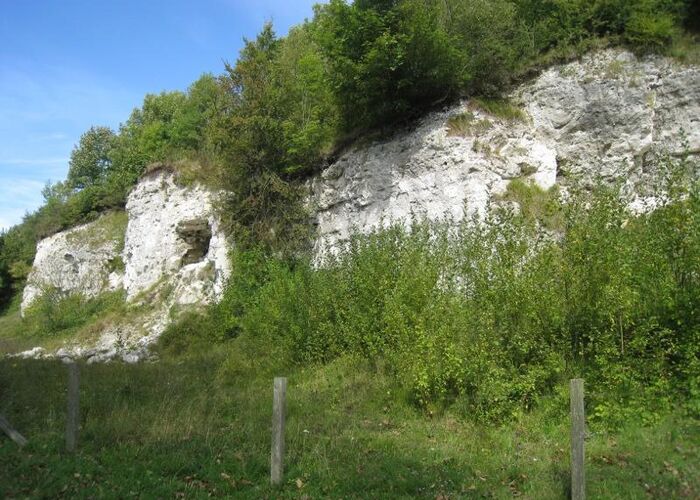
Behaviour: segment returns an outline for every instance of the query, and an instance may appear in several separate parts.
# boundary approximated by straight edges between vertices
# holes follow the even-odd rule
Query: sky
[[[316,0],[0,0],[0,231],[20,222],[23,215],[38,208],[43,202],[41,191],[49,180],[55,182],[65,179],[71,151],[83,132],[93,125],[109,126],[116,130],[141,103],[145,94],[171,90],[184,90],[203,73],[222,73],[224,60],[234,62],[245,38],[253,38],[266,21],[272,21],[278,34],[284,35],[290,27],[312,16],[312,6]]]

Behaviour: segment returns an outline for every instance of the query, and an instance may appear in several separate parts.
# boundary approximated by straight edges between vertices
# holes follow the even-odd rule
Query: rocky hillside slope
[[[653,199],[645,194],[654,183],[654,166],[649,160],[657,153],[700,154],[700,68],[683,66],[661,56],[639,59],[627,51],[607,50],[549,70],[511,92],[509,105],[494,110],[485,102],[469,101],[429,115],[408,130],[397,131],[392,138],[356,145],[310,182],[310,202],[317,225],[316,253],[335,250],[354,231],[368,231],[387,223],[421,217],[458,220],[473,212],[480,212],[516,178],[545,188],[591,182],[596,178],[621,182],[638,210],[653,205]],[[220,298],[230,270],[227,255],[230,248],[214,209],[217,195],[200,186],[180,186],[171,171],[159,168],[144,177],[129,195],[126,221],[112,213],[93,223],[61,233],[40,242],[34,267],[24,292],[23,311],[49,287],[94,296],[105,291],[123,288],[129,302],[158,304],[135,325],[110,327],[91,350],[72,349],[70,353],[106,359],[118,354],[114,344],[129,346],[123,359],[131,359],[162,332],[174,308],[214,302]]]

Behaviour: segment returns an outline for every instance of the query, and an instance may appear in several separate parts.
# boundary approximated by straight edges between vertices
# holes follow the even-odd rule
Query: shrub
[[[436,100],[442,100],[454,94],[459,85],[459,60],[455,45],[439,18],[439,13],[432,3],[409,0],[400,2],[357,2],[349,4],[341,0],[332,0],[329,4],[317,6],[314,22],[314,33],[331,69],[329,77],[342,114],[345,130],[380,126],[414,114]]]
[[[583,376],[588,382],[592,420],[615,426],[628,416],[652,421],[657,415],[649,400],[662,409],[677,400],[694,406],[700,362],[697,349],[700,311],[700,240],[698,183],[677,188],[666,187],[668,203],[654,213],[634,217],[614,189],[598,186],[593,194],[575,193],[565,207],[556,202],[556,193],[516,184],[509,191],[522,205],[520,213],[494,208],[484,223],[478,221],[438,224],[416,222],[408,232],[402,227],[392,227],[374,234],[355,237],[320,269],[304,261],[290,265],[272,259],[233,278],[227,295],[234,298],[239,340],[267,343],[299,364],[326,363],[342,355],[357,355],[389,368],[404,385],[417,405],[426,408],[455,403],[476,418],[501,421],[532,407],[566,377]],[[532,220],[545,221],[552,216],[553,237],[542,238]]]
[[[88,299],[81,294],[67,294],[54,287],[45,287],[40,297],[31,305],[26,314],[23,335],[35,337],[53,337],[73,332],[92,321],[109,310],[120,307],[124,300],[122,292],[112,292],[103,294],[95,298]]]
[[[626,41],[637,47],[648,50],[659,51],[668,46],[677,34],[677,27],[676,23],[671,15],[662,13],[640,12],[635,12],[630,18],[626,26],[625,37]]]
[[[531,182],[525,182],[519,179],[514,179],[508,184],[506,193],[502,197],[502,199],[516,202],[526,222],[540,224],[543,228],[560,230],[563,228],[564,218],[561,203],[559,199],[559,189],[555,186],[547,190],[543,189],[536,184]]]

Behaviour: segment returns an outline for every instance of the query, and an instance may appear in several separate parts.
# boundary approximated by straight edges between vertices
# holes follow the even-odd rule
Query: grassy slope
[[[120,322],[124,324],[131,318],[146,310],[144,307],[129,306],[125,303],[121,292],[108,292],[95,299],[83,299],[76,296],[53,303],[49,309],[34,309],[23,319],[20,314],[19,303],[20,296],[16,297],[14,302],[0,318],[0,358],[6,354],[13,354],[36,347],[42,347],[48,351],[54,351],[70,343],[88,346],[93,344],[106,326]],[[51,316],[53,322],[61,322],[57,327],[47,319],[47,315]]]
[[[31,442],[23,451],[4,437],[0,438],[0,497],[197,497],[234,495],[241,498],[283,497],[288,498],[433,498],[496,497],[561,498],[567,496],[568,435],[565,399],[555,401],[500,428],[461,420],[451,413],[427,415],[414,411],[383,369],[345,358],[324,367],[291,369],[249,359],[234,345],[177,357],[165,354],[161,363],[132,366],[117,364],[82,366],[82,433],[79,453],[71,457],[62,452],[66,372],[61,363],[0,360],[0,409]],[[588,442],[587,473],[590,498],[639,498],[645,496],[700,496],[700,423],[677,413],[646,429],[634,425],[611,434],[593,434]],[[288,463],[285,485],[279,491],[268,487],[272,375],[278,373],[288,374]]]

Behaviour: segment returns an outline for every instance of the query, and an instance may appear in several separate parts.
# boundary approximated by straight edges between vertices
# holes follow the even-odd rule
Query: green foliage
[[[168,326],[163,333],[159,343],[161,351],[171,354],[177,355],[186,352],[191,352],[197,349],[207,349],[212,347],[212,341],[216,340],[212,333],[216,334],[219,330],[212,324],[210,315],[205,313],[191,311],[185,313],[175,322]]]
[[[641,12],[637,11],[631,15],[626,27],[625,39],[634,46],[649,50],[659,51],[666,47],[670,44],[677,32],[677,26],[673,16],[666,14],[659,14],[656,12]]]
[[[106,127],[92,127],[80,137],[79,145],[72,150],[66,184],[72,187],[81,189],[98,183],[103,180],[111,164],[110,154],[115,142],[116,137],[113,131]]]
[[[645,49],[658,49],[669,42],[681,20],[687,16],[690,2],[686,0],[575,0],[567,1],[545,0],[517,0],[518,12],[521,19],[531,27],[531,34],[535,50],[539,52],[561,45],[574,44],[592,36],[620,37],[634,47]]]
[[[128,120],[121,127],[110,155],[112,165],[102,186],[104,193],[98,193],[98,198],[112,197],[112,203],[123,205],[128,192],[145,170],[149,164],[160,162],[172,162],[188,160],[196,160],[202,164],[202,177],[211,176],[206,170],[214,155],[214,147],[211,141],[215,135],[209,131],[217,114],[222,106],[222,92],[215,77],[205,73],[189,87],[188,92],[163,92],[159,94],[148,94],[144,99],[142,107],[134,110]]]
[[[221,126],[231,128],[222,144],[226,158],[238,159],[247,165],[244,173],[254,176],[265,169],[282,177],[299,174],[313,168],[320,161],[322,151],[329,147],[335,135],[337,119],[331,93],[325,84],[326,71],[318,50],[305,25],[293,29],[286,39],[278,39],[269,23],[254,41],[247,41],[235,66],[227,65],[227,73],[220,80],[231,102],[230,111],[219,118],[223,121]]]
[[[277,38],[270,24],[266,26],[254,41],[247,41],[235,66],[227,65],[227,74],[220,79],[231,105],[227,112],[220,115],[216,128],[223,138],[218,146],[223,167],[223,184],[230,192],[227,212],[230,226],[237,242],[244,246],[259,246],[287,254],[294,252],[307,239],[306,228],[307,215],[302,205],[303,187],[293,179],[318,164],[323,150],[327,149],[334,135],[337,121],[330,93],[324,84],[325,70],[316,48],[304,26],[292,31],[284,41]]]
[[[46,287],[39,298],[28,308],[18,336],[26,336],[35,339],[44,339],[74,333],[81,327],[95,321],[109,311],[122,306],[124,302],[123,294],[119,292],[108,293],[89,299],[80,294],[66,294],[54,287]]]
[[[594,37],[613,37],[643,51],[663,50],[677,36],[679,23],[687,14],[687,2],[671,0],[595,0],[556,1],[552,0],[483,0],[471,1],[457,0],[418,2],[410,0],[386,2],[349,2],[334,0],[317,8],[312,28],[329,66],[329,81],[341,112],[343,129],[349,131],[383,126],[414,115],[439,102],[461,94],[499,95],[514,78],[523,73],[546,53],[552,51],[563,53],[570,47],[585,45]]]
[[[2,288],[0,292],[0,309],[4,309],[10,302],[13,295],[21,291],[34,258],[36,247],[35,225],[36,217],[30,216],[25,218],[24,223],[13,227],[5,232],[0,233],[0,273]]]
[[[126,123],[121,126],[119,136],[113,153],[114,175],[125,178],[127,183],[133,184],[149,163],[179,160],[184,158],[207,154],[209,145],[207,139],[208,128],[222,105],[221,100],[221,91],[215,77],[206,73],[192,84],[186,93],[177,91],[146,95],[142,107],[134,110]]]
[[[515,179],[509,182],[506,193],[502,197],[502,199],[516,202],[525,221],[529,223],[537,223],[546,229],[555,230],[562,230],[564,223],[564,216],[561,202],[559,198],[559,190],[556,186],[546,190],[543,189],[536,184],[518,179]]]
[[[650,409],[649,400],[662,410],[681,400],[693,407],[700,367],[697,348],[700,308],[700,241],[698,183],[681,186],[674,181],[666,187],[667,204],[653,213],[634,217],[614,192],[599,185],[594,194],[578,193],[563,207],[556,193],[513,182],[506,197],[520,203],[520,212],[498,209],[489,214],[485,224],[470,222],[440,226],[417,224],[407,233],[399,226],[373,235],[356,237],[336,256],[327,256],[323,268],[300,262],[292,266],[270,259],[261,266],[242,267],[231,281],[228,308],[234,311],[239,339],[264,339],[298,364],[324,363],[351,353],[387,366],[421,408],[455,404],[466,413],[485,420],[504,420],[531,408],[565,377],[584,376],[588,383],[592,420],[615,426],[627,417],[653,421],[659,413]],[[555,237],[538,236],[538,225],[557,231]]]
[[[460,63],[451,70],[458,73],[458,78],[462,83],[461,92],[468,94],[498,95],[536,52],[532,46],[531,37],[531,28],[519,17],[515,2],[504,0],[478,0],[472,1],[452,0],[438,3],[446,6],[444,17],[448,30],[455,40],[455,46],[460,56]]]
[[[414,114],[437,100],[443,100],[455,94],[459,86],[459,74],[453,69],[460,64],[457,50],[444,26],[439,19],[439,13],[432,2],[407,1],[395,2],[356,2],[349,4],[341,0],[333,0],[327,4],[317,6],[313,29],[330,69],[329,79],[341,112],[345,130],[378,126]]]

